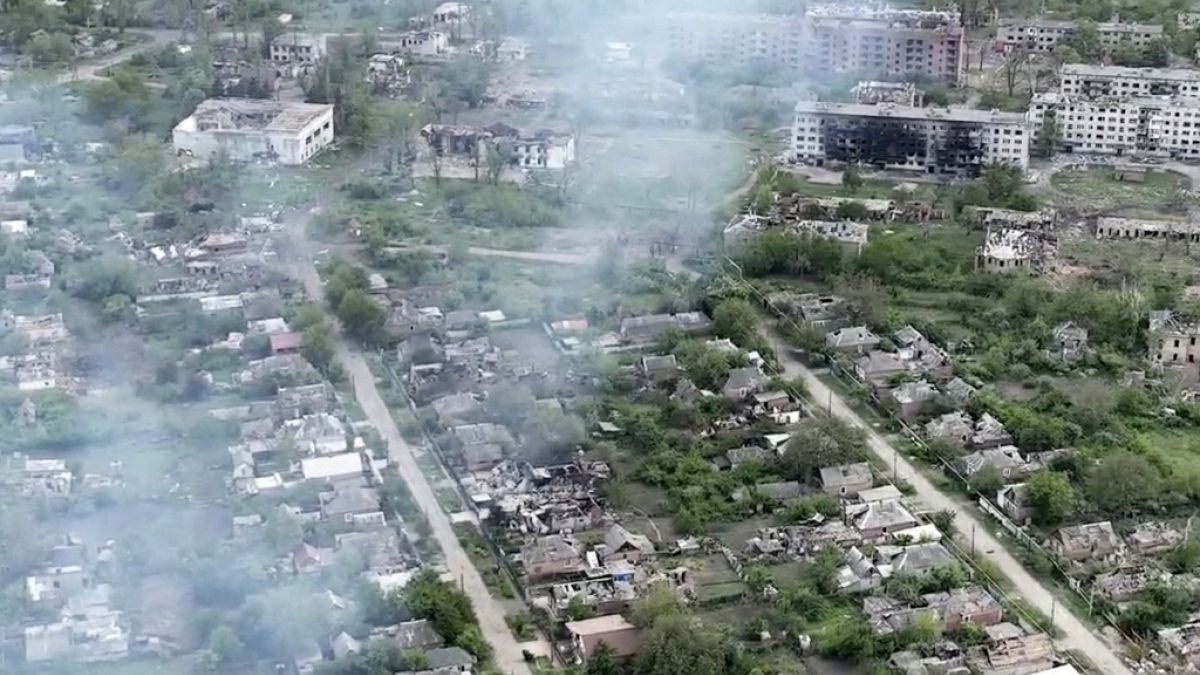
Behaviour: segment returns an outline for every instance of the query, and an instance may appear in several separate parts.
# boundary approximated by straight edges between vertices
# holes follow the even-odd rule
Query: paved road
[[[978,553],[996,565],[1012,582],[1019,596],[1049,617],[1055,603],[1052,595],[1043,584],[1030,575],[1020,563],[990,534],[986,522],[970,509],[965,509],[929,481],[881,435],[864,422],[846,403],[840,395],[833,391],[795,357],[792,350],[775,330],[769,329],[767,336],[787,376],[801,379],[815,404],[827,408],[833,416],[850,425],[865,430],[869,449],[885,464],[896,468],[895,481],[904,480],[912,486],[923,504],[935,510],[948,510],[955,513],[956,528],[961,532],[973,531]],[[1086,655],[1105,675],[1131,675],[1131,671],[1123,663],[1112,646],[1103,641],[1060,603],[1054,613],[1055,623],[1065,636],[1059,640],[1060,645]]]
[[[389,410],[379,393],[374,377],[361,353],[339,336],[336,342],[337,356],[353,383],[356,397],[369,421],[387,443],[390,461],[399,471],[415,501],[429,522],[433,535],[442,551],[447,568],[461,583],[467,595],[472,599],[484,638],[494,647],[496,668],[510,675],[531,675],[520,648],[505,622],[505,611],[489,591],[481,576],[454,533],[449,517],[442,509],[430,484],[418,465],[411,449],[401,435]],[[295,213],[288,223],[291,241],[298,254],[291,260],[290,269],[303,283],[308,295],[318,303],[324,292],[313,259],[317,247],[306,239],[306,224],[317,211]]]

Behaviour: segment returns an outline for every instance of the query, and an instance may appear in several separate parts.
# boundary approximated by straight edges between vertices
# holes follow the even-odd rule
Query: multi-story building
[[[671,54],[687,60],[736,65],[745,65],[755,62],[763,62],[776,66],[800,69],[803,64],[804,23],[802,17],[788,16],[728,14],[700,12],[671,14],[669,19],[668,48]]]
[[[1062,43],[1073,38],[1077,34],[1078,24],[1074,21],[1043,19],[1002,22],[997,31],[997,43],[1006,49],[1023,49],[1033,52],[1052,52]],[[1163,37],[1163,25],[1111,22],[1101,22],[1096,25],[1101,46],[1109,51],[1124,46],[1143,48],[1152,41]]]
[[[741,65],[758,62],[801,70],[811,74],[857,73],[888,77],[923,75],[957,85],[961,80],[965,66],[964,32],[957,13],[886,9],[852,12],[813,8],[804,17],[788,16],[694,13],[675,14],[670,17],[669,50],[673,55],[689,60]]]
[[[821,165],[827,162],[857,162],[887,168],[918,170],[930,173],[962,173],[974,175],[990,164],[1008,164],[1024,169],[1028,168],[1030,131],[1024,114],[956,108],[919,108],[889,104],[868,104],[800,101],[795,108],[792,142],[793,160]]]
[[[1170,310],[1150,311],[1147,338],[1149,360],[1158,367],[1186,367],[1196,374],[1197,360],[1200,355],[1200,345],[1197,340],[1200,336],[1200,323]]]
[[[963,78],[966,54],[963,29],[957,14],[948,12],[882,11],[871,15],[850,18],[836,15],[815,15],[811,13],[806,17],[806,38],[803,44],[803,66],[807,72],[815,74],[840,73],[862,73],[898,78],[914,75],[921,75],[937,79],[952,85],[958,85]]]
[[[208,159],[223,151],[233,160],[246,161],[259,159],[294,165],[303,163],[334,141],[333,105],[286,102],[254,99],[222,98],[205,100],[187,117],[177,124],[173,131],[173,141],[177,154]]]
[[[1066,152],[1123,155],[1145,155],[1185,159],[1200,159],[1200,99],[1168,96],[1128,98],[1111,97],[1098,99],[1065,96],[1052,92],[1034,95],[1028,114],[1036,138],[1049,117],[1054,119],[1058,145]]]
[[[269,52],[270,60],[275,63],[313,64],[322,59],[327,53],[324,36],[295,33],[278,35],[271,43]]]
[[[1177,96],[1200,97],[1200,70],[1179,68],[1141,68],[1079,64],[1064,64],[1061,70],[1060,93],[1067,96],[1103,97],[1114,96],[1120,97],[1137,96]]]

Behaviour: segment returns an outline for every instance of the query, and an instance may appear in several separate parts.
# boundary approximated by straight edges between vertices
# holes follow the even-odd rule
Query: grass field
[[[1095,168],[1081,171],[1063,171],[1051,177],[1050,199],[1055,206],[1066,206],[1088,211],[1104,211],[1123,209],[1147,210],[1160,213],[1168,211],[1178,188],[1188,187],[1188,181],[1180,174],[1158,171],[1147,174],[1145,182],[1141,183],[1119,181],[1115,179],[1111,168]]]
[[[1160,455],[1177,474],[1185,476],[1200,475],[1200,431],[1187,431],[1160,429],[1141,434],[1140,438],[1151,451]]]

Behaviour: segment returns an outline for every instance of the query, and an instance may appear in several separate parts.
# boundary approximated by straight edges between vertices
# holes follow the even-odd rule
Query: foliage
[[[808,421],[793,434],[786,447],[781,463],[784,473],[795,480],[812,481],[823,467],[861,461],[866,449],[865,435],[861,430],[849,426],[834,417],[821,416]]]
[[[715,673],[726,672],[724,665],[723,640],[710,630],[699,626],[693,618],[684,614],[675,614],[658,618],[645,634],[635,664],[637,675],[694,675],[698,673]]]
[[[1105,456],[1102,461],[1088,472],[1085,485],[1086,492],[1092,503],[1104,510],[1115,513],[1131,515],[1153,503],[1162,492],[1162,472],[1143,456],[1124,451],[1118,451]]]
[[[356,289],[345,292],[336,308],[336,314],[347,335],[367,345],[381,345],[387,338],[384,331],[385,315],[384,310],[364,292]]]
[[[478,623],[471,601],[466,594],[439,580],[436,573],[431,570],[425,570],[416,577],[402,591],[404,603],[416,618],[428,619],[436,631],[450,642],[464,648],[483,661],[490,656],[490,648],[485,641],[478,639]]]
[[[828,279],[841,272],[845,265],[844,252],[837,242],[821,237],[794,234],[778,230],[771,230],[756,237],[736,248],[731,256],[741,267],[746,275],[753,277],[781,274],[801,276],[812,275],[820,279]]]
[[[1069,477],[1065,473],[1043,470],[1031,475],[1027,482],[1026,498],[1033,511],[1033,521],[1043,525],[1055,525],[1062,522],[1071,515],[1076,505],[1077,497]]]

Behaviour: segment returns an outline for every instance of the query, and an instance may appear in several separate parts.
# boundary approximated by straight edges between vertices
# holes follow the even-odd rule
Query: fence
[[[402,398],[416,420],[418,427],[427,447],[432,450],[442,471],[451,478],[459,495],[481,524],[477,529],[490,549],[495,560],[505,573],[521,598],[527,602],[527,590],[522,582],[522,578],[488,528],[483,526],[479,508],[462,482],[457,472],[453,470],[444,450],[420,420],[419,411],[414,401],[407,393],[400,378],[386,360],[384,353],[379,353],[381,366],[388,375],[391,390]]]

